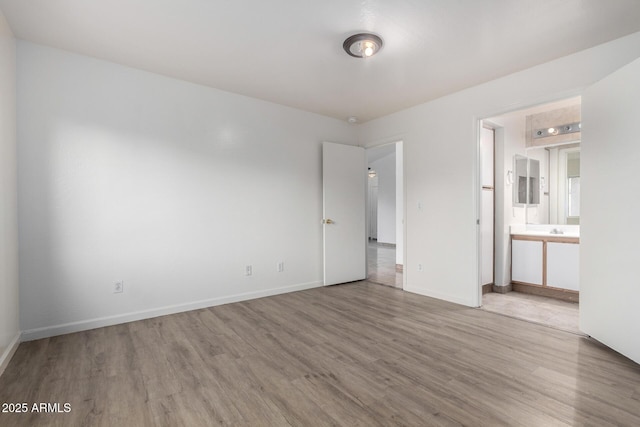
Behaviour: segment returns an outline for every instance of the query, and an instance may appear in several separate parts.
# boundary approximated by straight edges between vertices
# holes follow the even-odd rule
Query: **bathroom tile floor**
[[[368,281],[401,289],[403,285],[402,273],[396,272],[396,252],[395,247],[378,243],[375,241],[369,241],[368,246]]]
[[[557,329],[582,335],[584,335],[579,329],[579,315],[578,304],[544,297],[516,292],[510,292],[505,294],[497,293],[490,293],[483,295],[482,304],[482,309],[491,312],[508,316],[551,327]]]

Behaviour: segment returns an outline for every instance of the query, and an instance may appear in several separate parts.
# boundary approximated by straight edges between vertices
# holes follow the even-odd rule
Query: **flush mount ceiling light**
[[[358,58],[367,58],[376,54],[383,46],[383,41],[379,36],[369,33],[361,33],[350,36],[343,42],[343,48],[350,56]]]

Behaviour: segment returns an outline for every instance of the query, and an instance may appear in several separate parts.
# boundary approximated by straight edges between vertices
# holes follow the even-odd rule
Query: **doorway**
[[[368,281],[375,283],[402,289],[403,285],[404,243],[404,211],[403,207],[404,193],[403,162],[402,142],[399,141],[367,149],[367,164],[368,168],[367,187],[367,255]]]
[[[565,100],[502,114],[481,120],[479,144],[480,160],[480,238],[479,283],[481,295],[481,307],[486,310],[579,334],[578,322],[579,218],[579,194],[572,196],[567,189],[571,186],[579,192],[579,166],[575,166],[576,155],[564,155],[580,150],[580,132],[556,132],[557,128],[580,123],[580,97]],[[487,128],[493,130],[495,149],[491,151],[486,141],[491,139]],[[571,215],[561,213],[570,205],[574,207]],[[492,193],[491,186],[490,177],[494,177]],[[492,195],[494,199],[493,205],[489,200]],[[490,224],[496,225],[488,232]],[[493,281],[488,285],[492,273]],[[541,129],[543,134],[535,134]],[[569,160],[575,162],[567,166]]]

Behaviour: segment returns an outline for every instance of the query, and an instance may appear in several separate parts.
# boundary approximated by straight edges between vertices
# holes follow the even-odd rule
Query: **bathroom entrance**
[[[578,333],[580,208],[580,160],[581,98],[568,99],[483,119],[480,131],[480,275],[483,309],[569,331]]]

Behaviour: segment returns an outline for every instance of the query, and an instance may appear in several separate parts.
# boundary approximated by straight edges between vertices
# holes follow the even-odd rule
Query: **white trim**
[[[27,330],[22,332],[22,341],[28,341],[109,326],[161,316],[226,304],[292,292],[320,287],[324,284],[320,281],[317,281],[260,291],[243,293],[222,297],[186,303],[117,315],[97,318],[57,325]]]
[[[481,176],[482,172],[481,161],[481,143],[483,123],[482,119],[474,117],[475,123],[475,147],[473,167],[472,184],[473,204],[474,208],[473,212],[475,225],[475,242],[474,259],[476,282],[474,285],[475,292],[471,294],[473,298],[473,306],[477,307],[481,305],[482,297],[482,240],[481,232],[482,210],[482,181]],[[494,194],[494,204],[495,202],[495,192]],[[494,135],[494,144],[495,142],[495,133]]]
[[[9,344],[2,355],[0,357],[0,376],[2,375],[16,351],[21,341],[21,335],[18,331],[13,340]]]
[[[402,243],[403,247],[402,260],[403,269],[402,274],[402,288],[404,291],[407,287],[407,246],[407,206],[407,193],[406,152],[406,145],[404,139],[397,142],[402,145],[402,193],[403,191],[402,200],[402,227],[403,239]]]
[[[387,145],[395,144],[399,142],[403,142],[407,133],[403,132],[393,136],[387,137],[368,142],[369,143],[364,143],[363,147],[368,150],[369,149],[378,148]]]

